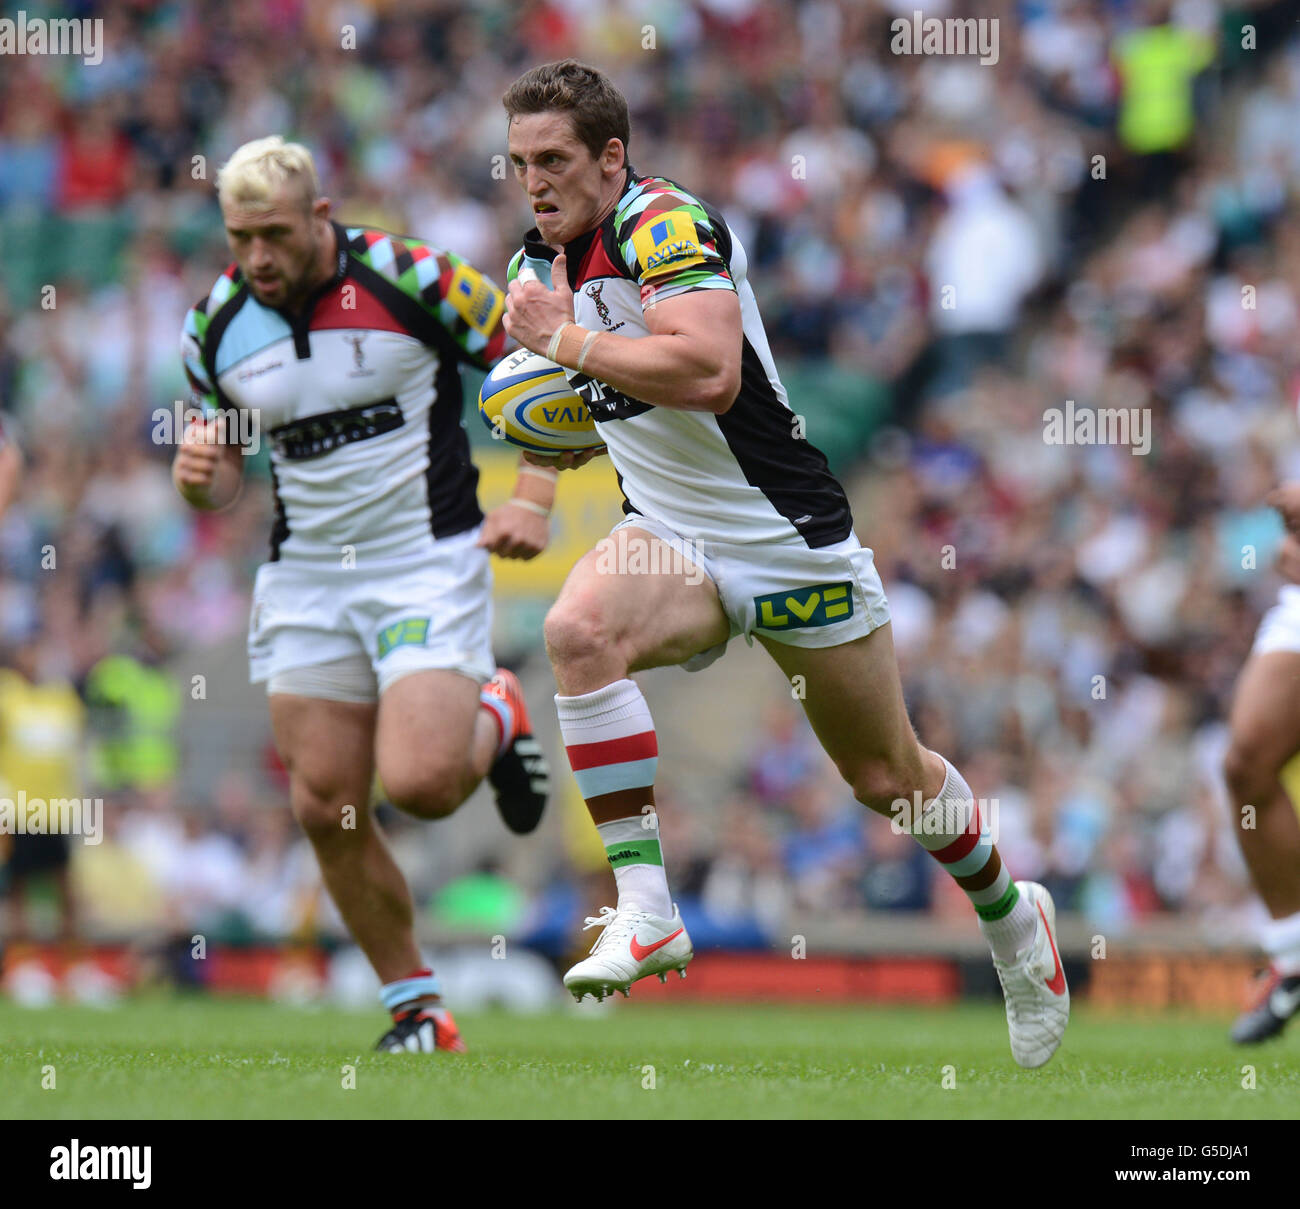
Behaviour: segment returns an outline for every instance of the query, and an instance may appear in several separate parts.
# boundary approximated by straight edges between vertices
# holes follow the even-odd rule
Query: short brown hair
[[[568,114],[575,135],[595,159],[599,157],[612,137],[619,139],[626,150],[630,136],[630,125],[626,100],[608,78],[597,69],[571,58],[535,67],[518,78],[503,97],[503,104],[511,120],[518,116],[557,111]]]

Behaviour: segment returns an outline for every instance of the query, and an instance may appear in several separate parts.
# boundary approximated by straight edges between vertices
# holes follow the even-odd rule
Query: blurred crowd
[[[153,411],[186,396],[177,348],[182,315],[227,261],[211,184],[217,167],[243,141],[277,131],[310,145],[342,219],[415,233],[500,277],[528,219],[506,167],[501,92],[528,65],[573,54],[607,69],[632,106],[631,163],[676,178],[720,207],[743,241],[775,354],[783,365],[843,374],[889,400],[886,425],[844,452],[861,540],[875,550],[890,600],[908,700],[923,741],[958,762],[978,796],[999,802],[1000,846],[1017,876],[1045,881],[1063,907],[1120,930],[1159,910],[1188,912],[1220,939],[1246,936],[1254,908],[1227,823],[1218,767],[1232,682],[1277,583],[1269,564],[1281,527],[1261,502],[1274,483],[1300,474],[1295,406],[1300,387],[1300,219],[1300,47],[1294,2],[1054,0],[926,6],[926,14],[998,17],[1000,59],[893,53],[890,20],[914,5],[848,0],[536,0],[519,3],[251,0],[186,3],[63,3],[58,13],[105,18],[103,63],[11,58],[0,75],[0,407],[28,462],[20,496],[0,523],[0,648],[37,683],[69,683],[91,707],[78,746],[174,726],[186,686],[169,669],[179,652],[239,635],[270,518],[264,485],[219,518],[190,515],[174,498]],[[965,901],[917,851],[854,805],[796,713],[782,709],[751,753],[740,749],[715,811],[683,846],[683,893],[719,922],[770,933],[786,909],[960,911]],[[163,761],[97,784],[121,794],[91,890],[106,921],[230,915],[230,929],[292,934],[329,920],[274,781],[180,801],[173,764]],[[1135,409],[1150,424],[1151,446],[1048,444],[1044,414],[1071,406]],[[140,717],[131,676],[152,684],[153,713]]]

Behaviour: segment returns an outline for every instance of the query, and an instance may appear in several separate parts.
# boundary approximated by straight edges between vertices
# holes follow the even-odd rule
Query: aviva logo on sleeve
[[[504,304],[504,295],[494,287],[474,268],[466,264],[461,264],[455,269],[448,292],[448,301],[456,312],[470,327],[484,335],[490,335]]]
[[[648,221],[633,233],[632,244],[643,270],[642,277],[646,279],[691,265],[703,263],[705,258],[699,243],[694,221],[687,215],[667,213]]]
[[[775,629],[809,628],[827,625],[851,617],[853,610],[852,583],[846,582],[816,585],[754,598],[758,628]]]
[[[430,618],[409,618],[386,627],[378,633],[378,658],[382,659],[397,647],[404,645],[425,645],[430,623]]]

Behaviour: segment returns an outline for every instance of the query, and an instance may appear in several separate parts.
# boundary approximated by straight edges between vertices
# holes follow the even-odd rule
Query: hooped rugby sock
[[[1263,927],[1261,934],[1261,946],[1270,958],[1273,968],[1284,977],[1300,974],[1300,914],[1294,914],[1281,919],[1271,920]]]
[[[970,898],[979,918],[979,925],[996,958],[1004,962],[1014,961],[1018,952],[1033,941],[1037,918],[1029,903],[1023,900],[993,843],[993,837],[966,781],[945,757],[946,776],[938,796],[922,804],[919,818],[912,820],[911,834],[938,861]]]
[[[480,689],[480,707],[487,710],[497,724],[498,730],[498,742],[494,758],[499,758],[507,749],[514,738],[516,722],[514,712],[509,703],[501,697],[491,693],[486,686]]]
[[[589,807],[599,799],[603,815],[617,808],[621,817],[598,826],[617,884],[620,902],[633,902],[650,913],[670,918],[673,910],[653,808],[653,786],[657,769],[657,740],[648,706],[637,684],[625,678],[589,694],[555,697],[561,732],[574,776]]]
[[[414,1008],[442,1002],[440,984],[431,968],[417,969],[406,977],[381,985],[380,1000],[395,1020]]]
[[[670,919],[673,914],[673,906],[664,868],[661,845],[653,811],[646,814],[599,824],[597,828],[615,876],[620,903],[633,903],[654,915]]]

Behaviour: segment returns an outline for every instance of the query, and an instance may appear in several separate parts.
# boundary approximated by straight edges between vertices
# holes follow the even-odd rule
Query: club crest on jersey
[[[425,645],[430,623],[430,618],[409,618],[386,627],[378,633],[378,658],[382,659],[399,646],[408,645]]]
[[[492,331],[503,306],[504,296],[476,270],[469,265],[461,264],[455,270],[448,289],[447,300],[457,314],[473,329],[486,336]]]
[[[603,326],[612,333],[626,324],[624,320],[616,324],[612,323],[612,317],[608,306],[603,299],[604,279],[592,282],[586,287],[586,291],[596,308],[597,314]]]
[[[827,625],[850,617],[853,611],[852,584],[846,581],[839,583],[814,585],[787,592],[780,592],[754,598],[758,627],[765,629],[809,628]]]
[[[632,242],[643,269],[643,279],[704,262],[704,255],[700,246],[694,222],[685,215],[665,214],[646,223],[633,234]]]
[[[344,336],[345,340],[352,346],[354,370],[347,375],[353,378],[373,375],[375,371],[366,367],[363,346],[369,332],[357,332]]]

